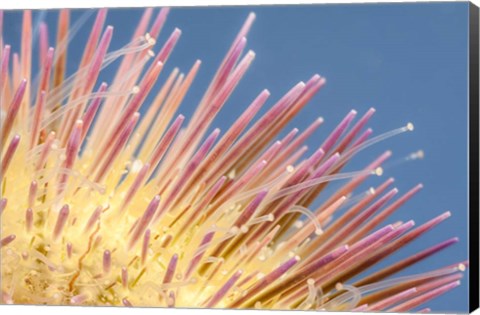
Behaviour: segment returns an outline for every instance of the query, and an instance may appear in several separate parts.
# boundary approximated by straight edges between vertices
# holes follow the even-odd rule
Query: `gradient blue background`
[[[216,120],[214,126],[226,130],[236,118],[262,89],[267,88],[271,91],[270,106],[297,82],[318,73],[327,78],[327,84],[301,113],[293,121],[283,134],[296,127],[302,130],[318,116],[324,116],[325,122],[309,141],[310,152],[317,147],[349,110],[356,109],[361,116],[371,105],[378,110],[370,124],[376,134],[402,126],[411,120],[415,125],[415,131],[387,140],[363,152],[353,160],[348,169],[357,170],[388,148],[395,154],[389,161],[398,161],[419,148],[425,151],[425,160],[387,165],[383,178],[372,178],[367,186],[376,186],[388,176],[395,176],[397,186],[403,193],[421,181],[426,186],[413,200],[388,219],[389,223],[414,218],[418,225],[447,210],[452,210],[452,217],[432,231],[379,265],[383,266],[454,236],[461,238],[458,244],[423,262],[407,269],[403,274],[411,274],[454,263],[468,258],[467,244],[467,135],[468,3],[412,3],[407,4],[375,4],[178,8],[172,10],[158,43],[162,43],[175,26],[184,32],[162,75],[161,83],[174,66],[186,72],[197,58],[203,60],[201,70],[179,111],[189,117],[206,88],[216,69],[248,13],[253,10],[258,16],[248,38],[248,47],[257,53],[254,64]],[[117,49],[124,45],[131,36],[141,13],[140,9],[110,9],[107,22],[115,27],[111,49]],[[468,278],[466,274],[461,287],[429,303],[432,310],[439,312],[466,312],[468,300]],[[75,70],[74,66],[80,59],[94,15],[88,18],[85,28],[77,34],[69,48],[69,73]],[[5,16],[5,42],[12,44],[14,50],[18,52],[21,20],[20,12],[7,12]],[[50,27],[50,42],[52,43],[58,12],[50,11],[44,16]],[[100,79],[109,82],[113,73],[111,67],[106,69]],[[84,10],[76,10],[71,17],[73,22],[83,14]],[[337,187],[342,183],[335,183],[329,189]],[[42,16],[36,11],[34,18]]]

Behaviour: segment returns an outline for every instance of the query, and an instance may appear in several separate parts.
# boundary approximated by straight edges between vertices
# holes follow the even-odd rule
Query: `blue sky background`
[[[360,116],[372,106],[378,110],[369,124],[377,134],[402,126],[411,120],[415,125],[415,130],[378,144],[359,154],[349,166],[349,170],[359,169],[388,148],[395,154],[389,161],[396,161],[419,149],[424,150],[426,159],[387,166],[383,178],[372,178],[365,187],[376,186],[388,176],[394,176],[401,194],[421,181],[425,187],[417,196],[388,219],[389,223],[401,220],[415,219],[417,226],[448,210],[452,211],[452,217],[414,243],[378,266],[383,266],[454,236],[461,238],[458,244],[421,263],[409,268],[404,274],[413,274],[468,259],[467,242],[467,135],[468,3],[451,3],[369,4],[232,7],[173,8],[158,43],[162,43],[175,26],[182,30],[182,36],[162,75],[161,83],[175,66],[186,72],[196,59],[202,59],[201,70],[180,111],[188,118],[191,114],[248,13],[253,11],[258,15],[249,36],[247,46],[256,52],[256,58],[250,70],[220,114],[214,125],[224,132],[261,90],[268,87],[272,94],[268,104],[272,104],[296,83],[318,73],[327,78],[327,84],[301,113],[293,121],[283,134],[296,127],[302,130],[318,116],[324,117],[325,122],[309,140],[310,152],[317,147],[349,110],[356,109]],[[115,27],[111,49],[121,48],[130,38],[142,11],[138,9],[110,9],[107,22]],[[438,312],[466,312],[468,300],[468,273],[460,287],[430,303],[432,310]],[[6,12],[4,23],[4,42],[12,44],[13,51],[19,51],[21,16],[19,12]],[[69,48],[69,72],[75,71],[74,64],[78,62],[94,18],[93,13],[88,19],[85,27],[77,34]],[[50,10],[45,16],[50,32],[50,43],[54,42],[54,32],[58,13]],[[109,82],[113,72],[108,67],[100,79]],[[72,21],[78,19],[85,11],[77,10],[72,15]],[[329,190],[339,187],[340,183],[335,183]],[[36,12],[34,18],[41,15]]]

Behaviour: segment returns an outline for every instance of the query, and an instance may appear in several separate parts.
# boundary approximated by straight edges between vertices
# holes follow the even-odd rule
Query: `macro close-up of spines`
[[[430,302],[463,286],[462,278],[469,265],[467,257],[454,257],[440,266],[417,272],[408,268],[460,242],[458,237],[446,234],[413,253],[401,251],[411,243],[419,242],[426,233],[441,228],[456,209],[437,209],[428,220],[412,220],[414,212],[407,212],[410,199],[421,198],[422,177],[404,191],[398,189],[388,170],[398,164],[423,159],[424,151],[409,147],[409,156],[393,158],[387,142],[393,137],[409,137],[415,130],[413,121],[376,133],[369,127],[372,119],[389,114],[372,107],[365,111],[349,110],[332,130],[322,130],[322,138],[314,133],[329,119],[329,106],[324,104],[306,125],[290,129],[290,123],[328,83],[326,78],[314,72],[278,95],[260,87],[248,104],[234,103],[242,112],[227,128],[214,128],[231,96],[252,65],[257,53],[248,48],[247,37],[257,15],[247,15],[231,45],[221,43],[227,52],[200,99],[194,104],[184,102],[203,64],[195,58],[188,69],[166,67],[184,33],[178,28],[163,30],[171,9],[146,8],[133,29],[131,40],[112,50],[116,29],[105,22],[110,9],[89,9],[93,22],[72,18],[71,9],[59,9],[56,33],[32,10],[23,10],[19,46],[12,45],[3,38],[10,25],[3,23],[9,11],[0,11],[1,200],[1,303],[92,306],[226,308],[378,312],[430,312]],[[89,33],[78,64],[69,65],[69,48],[77,31]],[[362,168],[351,170],[349,163],[372,146],[386,147],[380,155],[361,161]],[[371,269],[397,253],[401,258],[380,268]],[[112,80],[101,80],[105,68],[115,68]],[[404,221],[390,219],[393,213],[404,211]],[[191,115],[181,114],[185,106],[194,107]],[[305,145],[308,138],[315,142],[315,147]],[[161,34],[168,32],[165,40],[159,40]]]

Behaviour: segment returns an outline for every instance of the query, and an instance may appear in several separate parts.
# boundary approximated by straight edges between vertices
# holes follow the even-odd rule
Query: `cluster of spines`
[[[352,198],[354,191],[371,175],[382,175],[381,165],[392,155],[388,150],[359,172],[341,173],[342,167],[360,151],[384,139],[413,129],[412,123],[371,139],[372,130],[365,128],[375,109],[370,109],[353,125],[357,112],[351,110],[311,156],[303,158],[308,148],[303,144],[322,123],[322,118],[317,119],[301,133],[295,128],[279,141],[274,140],[287,124],[312,98],[326,82],[319,74],[296,85],[249,127],[250,123],[270,96],[269,90],[263,90],[224,134],[217,129],[208,134],[212,122],[248,69],[255,56],[252,50],[243,55],[247,35],[255,16],[249,15],[189,122],[181,115],[175,116],[201,65],[197,60],[186,75],[173,70],[141,119],[140,110],[181,35],[180,29],[174,30],[156,55],[152,50],[167,17],[168,9],[162,9],[149,27],[154,10],[146,9],[129,44],[117,51],[108,53],[114,30],[110,25],[102,32],[107,10],[102,8],[98,13],[76,73],[65,79],[68,43],[77,27],[69,28],[69,10],[60,10],[56,49],[49,48],[47,24],[39,24],[39,69],[37,77],[32,76],[32,16],[30,11],[24,11],[21,51],[10,60],[10,47],[1,40],[0,79],[2,118],[1,140],[2,148],[1,180],[3,197],[0,201],[2,217],[2,301],[8,303],[160,305],[168,306],[292,308],[333,310],[404,311],[411,310],[457,286],[467,262],[445,267],[428,273],[393,279],[389,277],[457,242],[456,238],[447,240],[372,274],[364,274],[370,267],[414,240],[450,216],[447,212],[414,229],[414,221],[398,222],[377,228],[395,211],[422,188],[420,184],[392,202],[398,191],[390,178],[374,189]],[[94,91],[100,71],[119,57],[123,59],[111,84],[103,83]],[[309,210],[317,197],[331,181],[350,179],[315,210]],[[345,282],[362,273],[364,277],[350,285]],[[341,216],[337,211],[348,206]],[[416,153],[407,159],[421,157]]]

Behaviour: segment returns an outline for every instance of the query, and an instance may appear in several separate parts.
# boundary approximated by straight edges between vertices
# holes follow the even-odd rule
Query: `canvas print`
[[[1,194],[1,304],[140,307],[225,308],[372,312],[465,312],[469,311],[469,272],[479,272],[469,253],[468,188],[469,15],[475,7],[466,2],[424,3],[207,7],[0,10]]]

